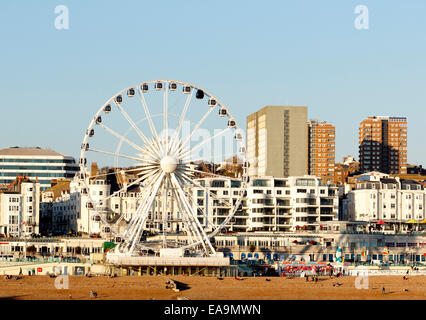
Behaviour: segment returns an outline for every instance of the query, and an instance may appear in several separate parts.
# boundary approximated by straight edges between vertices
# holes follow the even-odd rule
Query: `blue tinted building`
[[[44,190],[51,187],[51,181],[65,178],[72,179],[79,170],[78,165],[73,157],[64,155],[49,149],[43,149],[38,147],[32,148],[27,148],[13,147],[0,150],[0,185],[5,185],[12,184],[15,180],[17,176],[25,176],[32,180],[40,182],[40,189]]]

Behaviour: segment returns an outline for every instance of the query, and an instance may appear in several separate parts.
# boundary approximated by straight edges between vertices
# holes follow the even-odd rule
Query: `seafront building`
[[[335,159],[335,126],[330,123],[324,122],[326,121],[321,122],[317,120],[309,120],[307,125],[308,127],[308,174],[320,177],[323,183],[334,183]]]
[[[413,180],[401,179],[397,177],[392,178],[385,174],[373,172],[362,176],[358,179],[353,190],[349,191],[346,198],[344,207],[347,211],[346,215],[349,221],[354,221],[374,223],[381,223],[383,230],[404,231],[417,228],[419,223],[426,223],[426,191],[423,185],[417,181]]]
[[[337,220],[338,216],[338,191],[336,187],[322,184],[320,178],[305,175],[305,176],[283,178],[269,177],[258,177],[251,179],[247,187],[246,193],[242,199],[240,207],[228,224],[223,227],[230,231],[247,232],[261,231],[266,232],[293,232],[298,230],[319,231],[322,222]],[[201,186],[192,186],[193,202],[197,204],[201,224],[208,229],[220,225],[230,213],[231,208],[230,204],[235,204],[238,198],[240,184],[233,179],[209,178],[196,180]]]
[[[300,176],[307,174],[307,148],[308,144],[307,125],[307,106],[267,106],[252,114],[247,117],[247,152],[248,162],[250,163],[249,174],[256,176],[273,176],[277,177]]]
[[[6,237],[28,237],[34,234],[38,234],[40,225],[39,221],[40,195],[40,183],[31,181],[27,178],[19,178],[19,176],[8,190],[0,192],[0,234]]]
[[[233,218],[223,226],[224,230],[244,232],[267,231],[293,232],[297,230],[318,231],[323,222],[337,220],[338,216],[338,188],[322,184],[319,178],[310,176],[283,178],[259,177],[250,181],[245,194],[241,199],[241,203]],[[50,215],[51,227],[49,232],[77,232],[91,235],[96,234],[107,237],[110,230],[107,226],[103,226],[100,220],[96,218],[95,211],[90,205],[86,192],[90,192],[93,203],[102,203],[102,208],[98,206],[96,211],[102,213],[105,219],[111,221],[118,217],[123,216],[121,228],[125,228],[127,223],[135,212],[141,201],[140,187],[132,187],[118,194],[111,195],[111,186],[107,184],[106,179],[96,179],[90,182],[88,191],[82,190],[77,178],[70,182],[70,191],[62,191],[61,195],[54,199],[49,196],[53,191],[47,190],[43,198],[41,214],[44,220]],[[195,185],[186,187],[186,191],[192,194],[192,204],[202,226],[207,230],[212,230],[223,223],[226,217],[231,214],[233,206],[239,198],[241,184],[237,179],[209,178],[195,179]],[[182,231],[185,218],[170,194],[166,212],[167,218],[163,220],[163,198],[158,196],[151,209],[146,224],[146,229],[152,232],[161,232],[165,229],[172,233]]]
[[[355,184],[345,184],[339,187],[329,184],[323,184],[320,178],[313,176],[306,176],[282,178],[270,177],[257,177],[250,179],[244,194],[240,196],[241,181],[234,178],[196,178],[193,185],[185,187],[185,192],[191,193],[191,202],[201,224],[208,232],[221,225],[230,214],[239,198],[240,203],[233,217],[222,227],[224,232],[318,232],[325,229],[329,222],[348,221],[363,224],[364,229],[374,227],[381,221],[386,224],[380,228],[395,232],[408,232],[414,225],[410,221],[422,222],[426,217],[425,211],[426,191],[423,185],[413,180],[391,178],[387,175],[374,172],[362,175]],[[49,227],[47,233],[98,235],[105,238],[112,237],[110,228],[101,221],[98,212],[107,221],[114,221],[120,217],[119,231],[124,229],[141,203],[142,187],[134,186],[115,194],[106,178],[91,179],[88,191],[77,177],[69,183],[69,189],[62,190],[54,199],[52,188],[43,192],[41,207],[41,220]],[[162,197],[158,196],[149,213],[145,228],[152,233],[162,232],[164,229],[173,234],[184,230],[185,217],[169,192],[168,207],[164,208]],[[167,214],[165,220],[163,214],[164,209]]]
[[[79,167],[73,157],[64,155],[49,149],[43,149],[38,147],[32,148],[13,147],[0,150],[0,185],[9,185],[13,183],[18,176],[23,176],[39,182],[42,191],[50,187],[53,180],[65,178],[71,179],[79,171]]]
[[[359,132],[359,148],[360,168],[362,172],[376,171],[391,174],[407,174],[407,119],[403,117],[373,116],[365,119],[360,123]]]

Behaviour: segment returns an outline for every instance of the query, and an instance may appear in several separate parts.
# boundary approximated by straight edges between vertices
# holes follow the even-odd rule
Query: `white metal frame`
[[[224,106],[217,98],[205,90],[186,82],[171,80],[151,80],[134,85],[123,90],[111,97],[99,110],[91,121],[84,137],[80,157],[80,177],[88,192],[89,201],[93,206],[92,215],[99,216],[102,224],[109,226],[112,233],[124,240],[116,248],[116,252],[133,255],[137,250],[150,248],[147,244],[140,241],[149,213],[157,196],[163,196],[163,232],[162,247],[169,247],[166,230],[167,210],[168,193],[170,192],[185,220],[184,227],[190,242],[183,249],[198,249],[206,256],[216,254],[209,239],[218,233],[232,218],[240,205],[248,181],[247,170],[248,163],[245,152],[245,139],[235,140],[238,145],[237,152],[243,164],[243,173],[239,195],[235,205],[229,204],[231,208],[230,212],[223,223],[207,235],[197,218],[198,204],[193,202],[184,190],[185,186],[198,184],[194,181],[194,174],[199,173],[213,177],[231,178],[217,174],[192,169],[190,165],[195,159],[191,159],[193,151],[230,130],[241,133],[243,132],[227,107],[226,117],[235,121],[236,125],[232,128],[226,127],[221,131],[191,148],[187,144],[196,130],[200,127],[213,111],[218,116],[218,110]],[[91,177],[88,171],[88,162],[86,156],[92,152],[135,161],[137,169],[120,170],[116,173],[138,171],[138,179],[103,199],[106,203],[108,199],[124,191],[132,185],[143,185],[140,204],[127,226],[126,230],[120,234],[115,227],[123,220],[122,216],[112,225],[105,220],[103,207],[93,201],[90,191],[89,177],[92,179],[103,175]],[[169,119],[168,100],[170,83],[175,83],[179,86],[175,91],[186,95],[186,100],[179,117],[179,121],[175,132],[172,136],[160,137],[152,119],[151,113],[145,97],[148,93],[157,94],[163,91],[163,128],[166,133],[169,126]],[[182,129],[182,125],[188,114],[193,93],[198,90],[203,90],[206,103],[206,111],[203,116],[196,124],[190,134],[182,142],[179,138]],[[114,152],[90,148],[90,141],[95,138],[90,136],[91,130],[96,128],[104,130],[119,140],[120,144],[125,143],[135,150],[135,154],[121,154],[118,149]],[[98,117],[102,115],[106,117],[113,111],[118,111],[138,135],[142,143],[131,141],[126,137],[101,122],[97,122]],[[126,99],[135,99],[138,94],[151,134],[150,138],[146,136],[126,111]],[[133,88],[136,92],[135,96],[131,97],[126,96],[127,91]],[[190,94],[179,90],[184,86],[191,86]],[[151,91],[145,92],[140,87],[147,83]],[[208,105],[209,99],[215,99],[217,103],[213,106]],[[103,114],[107,105],[111,106],[111,112]],[[153,88],[160,81],[163,85],[162,89]],[[115,98],[121,95],[123,102],[117,103]],[[216,197],[206,189],[210,197]],[[239,152],[243,146],[244,152]]]

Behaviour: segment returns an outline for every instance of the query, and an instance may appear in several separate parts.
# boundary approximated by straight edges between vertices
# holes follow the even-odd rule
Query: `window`
[[[253,186],[262,187],[266,187],[267,185],[267,181],[265,180],[254,180],[253,182]]]
[[[213,181],[212,183],[212,187],[217,188],[221,188],[225,187],[225,181]]]

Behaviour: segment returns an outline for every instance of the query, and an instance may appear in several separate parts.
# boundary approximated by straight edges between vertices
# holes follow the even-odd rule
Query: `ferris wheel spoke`
[[[154,161],[158,160],[158,155],[153,153],[146,149],[145,150],[136,144],[120,134],[116,132],[102,123],[99,123],[100,126],[113,135],[119,139],[125,142],[136,150],[142,153],[140,154],[142,155],[146,155],[151,158],[149,159],[143,158],[141,157],[145,162],[150,163],[155,163]]]
[[[108,132],[128,144],[136,150],[140,152],[145,153],[148,151],[146,150],[145,150],[129,140],[125,137],[116,132],[112,129],[105,125],[101,123],[99,123],[99,127],[100,126],[106,130]],[[155,156],[151,154],[150,155],[155,159]]]
[[[114,102],[114,104],[118,107],[120,111],[123,116],[129,123],[145,144],[153,153],[158,155],[160,152],[160,150],[155,150],[152,145],[146,137],[139,128],[129,116],[122,106],[121,105]]]
[[[224,134],[230,130],[230,129],[228,126],[227,128],[222,130],[216,134],[204,140],[200,143],[188,151],[185,152],[180,154],[180,157],[184,157],[187,155],[191,157],[192,153],[197,149],[216,138]]]
[[[235,152],[231,152],[233,153],[222,154],[216,155],[211,157],[211,162],[216,162],[217,160],[215,159],[219,159],[222,160],[228,158],[228,159],[232,158],[236,156]],[[190,164],[199,159],[192,159],[188,153],[187,155],[180,158],[182,162],[181,164],[189,165]]]
[[[112,172],[102,174],[92,175],[93,176],[88,175],[87,177],[91,179],[93,179],[101,177],[105,177],[111,175],[115,175],[119,173],[120,173],[139,172],[147,167],[143,166],[145,167],[136,168],[132,169],[119,170]],[[150,168],[153,167],[157,167],[155,166],[149,166]]]
[[[86,150],[91,151],[104,154],[113,156],[118,157],[134,160],[139,162],[143,162],[144,161],[140,158],[130,156],[126,155],[124,155],[117,153],[106,151],[101,150],[92,148],[89,148]]]
[[[190,136],[187,136],[182,144],[177,150],[177,151],[179,154],[182,150],[190,140],[192,136],[199,128],[202,124],[204,122],[214,109],[215,108],[210,108],[204,115],[201,119],[196,125],[189,135]]]
[[[154,175],[158,172],[158,170],[154,170],[156,171],[150,172],[142,176],[131,183],[124,187],[123,187],[117,191],[114,192],[104,199],[107,200],[126,190],[130,187],[137,184]]]
[[[158,141],[159,140],[157,131],[154,124],[152,120],[151,114],[147,105],[144,94],[141,89],[138,89],[141,100],[141,103],[145,113],[147,119],[149,124],[152,136]]]
[[[184,170],[188,172],[203,174],[210,176],[215,177],[226,179],[232,179],[232,177],[226,176],[221,175],[212,173],[205,171],[197,170],[189,168],[185,168]]]
[[[207,188],[208,187],[203,186],[196,181],[197,180],[192,179],[185,174],[182,174],[181,176],[183,180],[185,180],[191,183],[197,187],[204,189],[208,194],[209,196],[218,201],[230,207],[230,208],[234,206],[228,201],[220,198],[214,193]]]
[[[183,122],[186,116],[187,111],[191,101],[193,94],[193,90],[191,90],[191,92],[187,97],[183,110],[180,117],[178,125],[174,134],[172,141],[171,153],[175,151],[179,146],[179,140],[178,138],[182,128]]]
[[[169,143],[168,132],[168,89],[167,84],[164,89],[163,102],[163,128],[166,142],[165,143],[164,157],[168,155],[169,148],[168,150]]]

